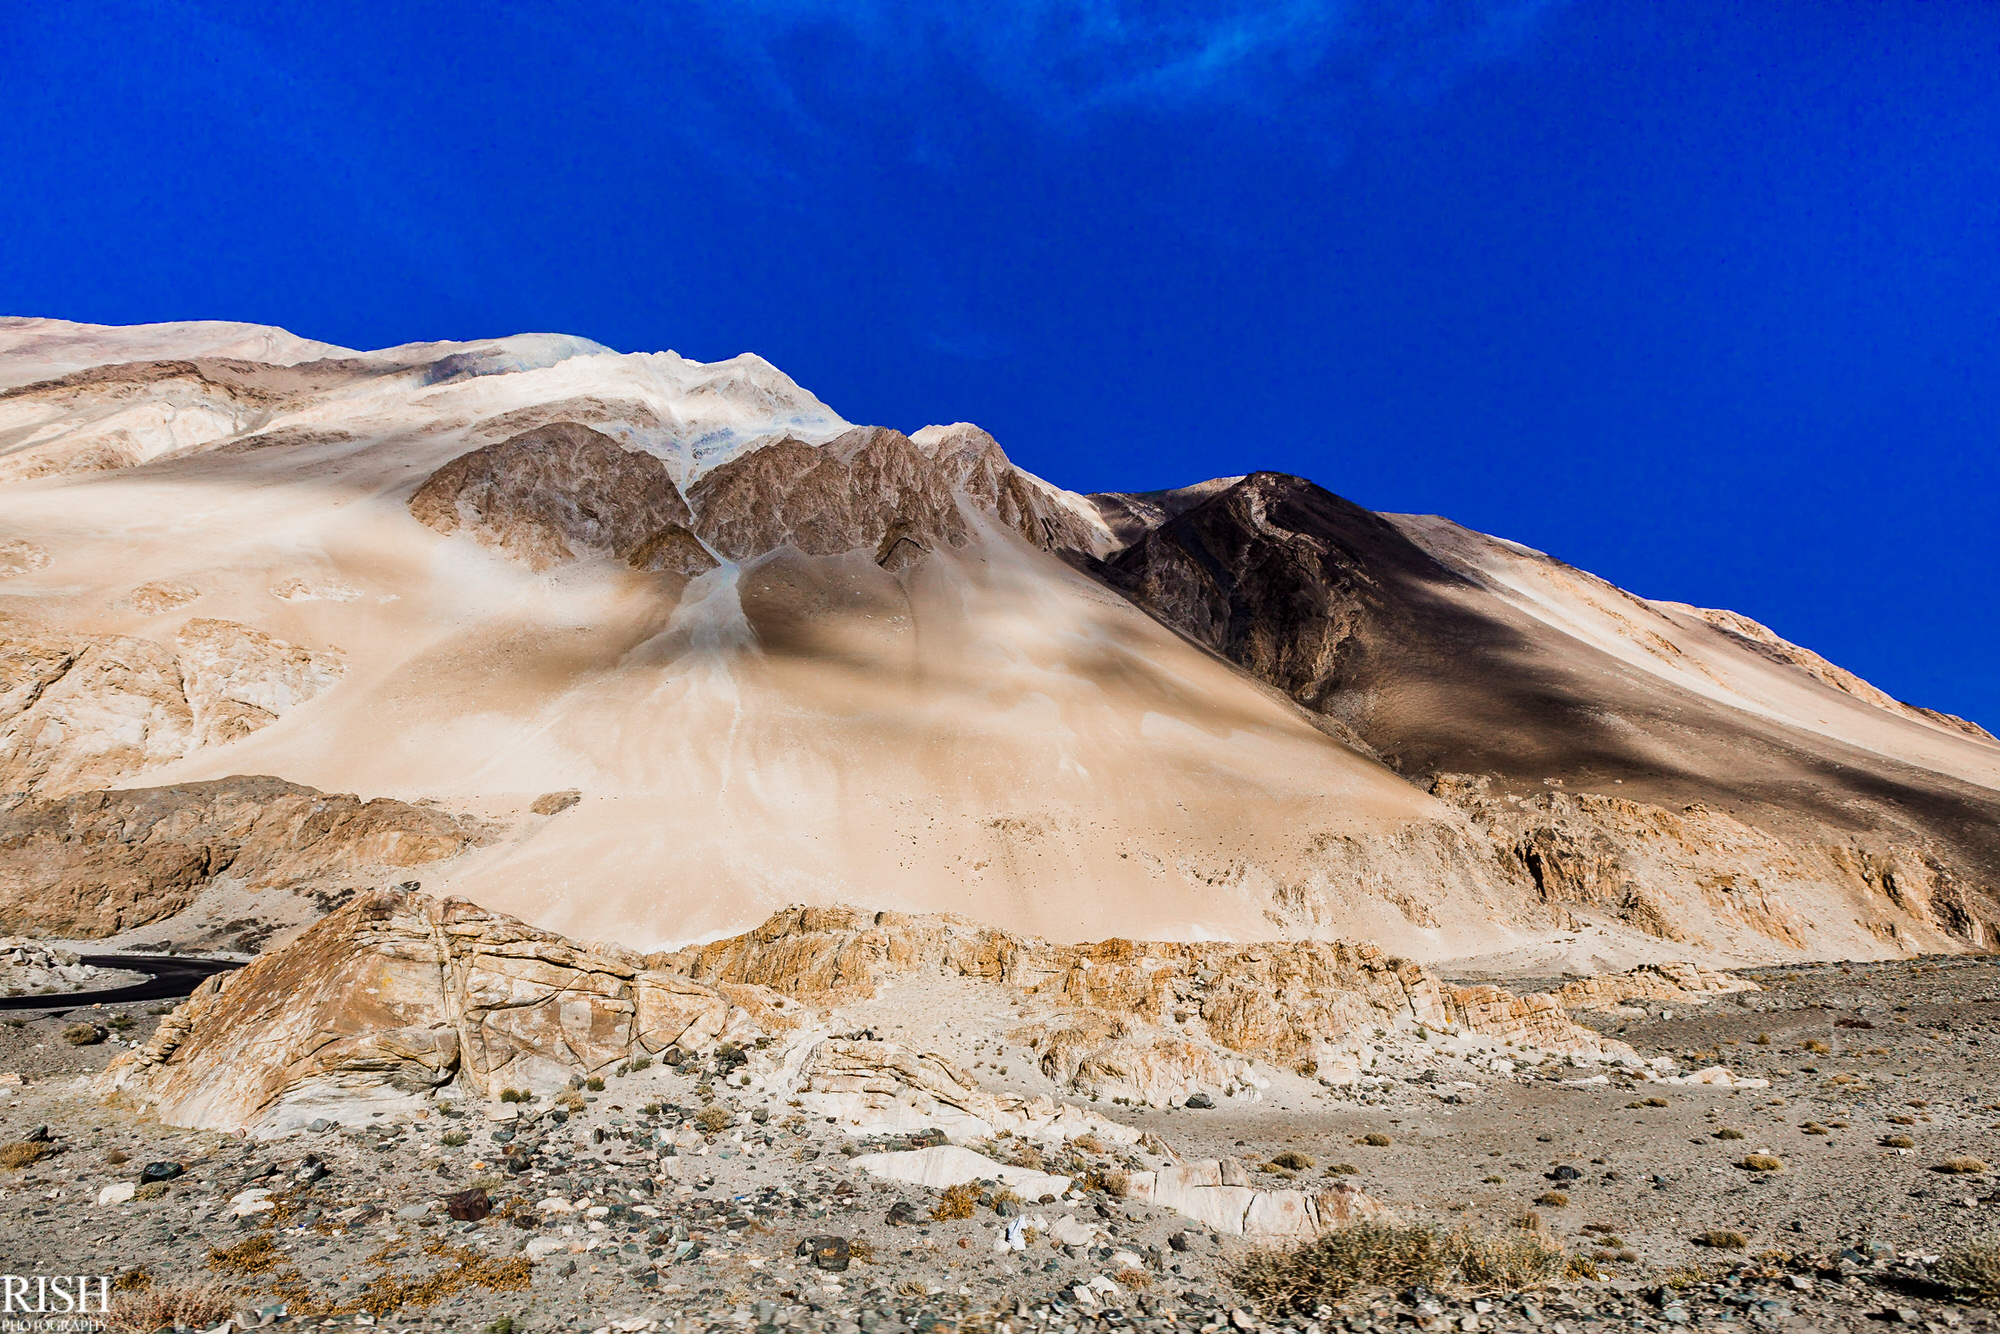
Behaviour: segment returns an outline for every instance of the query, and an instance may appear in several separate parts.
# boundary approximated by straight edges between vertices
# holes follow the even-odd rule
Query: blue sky
[[[1375,509],[1430,511],[1543,548],[1640,593],[1744,611],[1910,700],[2000,724],[2000,77],[2000,5],[1948,0],[1279,0],[1046,0],[1016,5],[785,0],[311,7],[179,3],[34,6],[1,0],[0,311],[114,323],[206,317],[261,321],[350,346],[546,329],[710,359],[757,350],[854,420],[902,427],[965,419],[989,427],[1021,464],[1077,490],[1154,488],[1262,467],[1297,472]]]

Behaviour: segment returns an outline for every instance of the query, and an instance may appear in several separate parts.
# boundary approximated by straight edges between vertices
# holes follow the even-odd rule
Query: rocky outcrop
[[[1678,1003],[1701,1003],[1714,996],[1762,990],[1756,983],[1683,960],[1638,966],[1623,973],[1595,975],[1567,983],[1554,994],[1561,1004],[1572,1009],[1609,1009],[1635,998]]]
[[[52,561],[46,549],[35,543],[21,539],[0,542],[0,580],[46,568]]]
[[[330,1109],[352,1118],[356,1108],[405,1107],[446,1086],[484,1097],[510,1087],[545,1092],[632,1057],[675,1047],[697,1052],[791,1026],[803,1007],[757,987],[698,984],[617,947],[579,944],[459,900],[438,900],[398,889],[371,892],[318,923],[292,944],[235,972],[211,979],[163,1022],[148,1045],[106,1072],[105,1090],[140,1100],[169,1124],[281,1134]]]
[[[0,790],[66,792],[104,786],[126,775],[185,755],[192,735],[192,717],[175,654],[154,640],[125,636],[67,636],[27,634],[10,636],[0,644]]]
[[[1267,1078],[1254,1070],[1255,1061],[1333,1081],[1351,1080],[1375,1062],[1377,1031],[1436,1028],[1588,1059],[1629,1058],[1630,1049],[1572,1022],[1553,996],[1514,996],[1495,987],[1451,988],[1416,964],[1387,955],[1374,945],[1311,941],[1258,943],[1109,941],[1074,945],[1016,936],[959,917],[873,913],[839,906],[787,909],[746,934],[681,951],[671,961],[697,980],[759,984],[817,1005],[870,995],[899,976],[931,972],[998,983],[1031,1005],[1040,1016],[1022,1027],[1049,1079],[1075,1091],[1157,1105],[1176,1105],[1196,1091],[1252,1095]]]
[[[323,878],[415,867],[456,855],[486,840],[479,824],[438,810],[394,800],[328,794],[266,776],[160,788],[89,792],[58,798],[14,797],[0,806],[0,919],[14,929],[70,938],[98,938],[160,920],[187,908],[204,889],[225,876],[257,890],[309,885]]]
[[[808,1031],[771,1057],[759,1052],[749,1055],[754,1087],[788,1095],[811,1113],[846,1124],[861,1134],[901,1134],[937,1130],[956,1143],[975,1143],[1006,1135],[1025,1140],[1063,1141],[1090,1134],[1108,1143],[1129,1144],[1141,1138],[1138,1131],[1048,1098],[999,1097],[981,1088],[970,1074],[939,1054],[914,1051],[897,1043],[833,1037]]]
[[[733,560],[745,560],[788,544],[806,554],[826,556],[867,549],[884,568],[900,569],[942,545],[964,546],[970,532],[968,509],[981,511],[1041,549],[1091,550],[1092,536],[1082,518],[1062,506],[1048,488],[1015,468],[989,434],[964,424],[929,428],[912,437],[881,427],[858,427],[816,447],[788,436],[741,455],[707,472],[689,489],[698,531],[718,551]]]
[[[222,745],[258,729],[335,685],[345,668],[337,651],[305,649],[236,622],[195,618],[179,630],[175,652],[154,640],[130,636],[70,635],[19,630],[0,640],[0,790],[57,794],[98,788],[206,745]]]
[[[1921,947],[1955,939],[1978,947],[1999,937],[2000,909],[1944,860],[1920,847],[1852,833],[1819,839],[1782,838],[1700,802],[1674,809],[1596,793],[1547,790],[1526,797],[1496,791],[1484,775],[1437,774],[1430,792],[1465,811],[1487,837],[1503,869],[1522,877],[1555,922],[1572,927],[1591,917],[1611,918],[1661,939],[1728,948],[1743,955],[1775,957],[1815,948],[1822,932],[1860,925],[1883,940]],[[1820,916],[1801,910],[1802,902],[1820,905]]]
[[[715,561],[689,531],[690,509],[659,458],[623,447],[614,439],[579,423],[564,421],[534,428],[457,457],[429,476],[407,502],[412,517],[444,534],[460,532],[540,571],[589,555],[610,556],[641,570],[693,575],[715,567]]]
[[[183,691],[191,712],[191,747],[224,745],[263,727],[336,684],[346,670],[343,654],[309,650],[232,621],[199,618],[188,621],[176,635]]]

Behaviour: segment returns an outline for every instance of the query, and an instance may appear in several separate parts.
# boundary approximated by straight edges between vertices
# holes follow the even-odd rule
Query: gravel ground
[[[943,1329],[1253,1328],[1626,1330],[1683,1327],[1813,1330],[1997,1327],[1994,1312],[1954,1302],[1932,1274],[1933,1258],[1974,1238],[2000,1238],[2000,1180],[1937,1170],[1952,1159],[2000,1160],[2000,964],[1934,960],[1900,964],[1803,967],[1750,973],[1768,988],[1670,1014],[1658,1007],[1592,1019],[1642,1051],[1772,1080],[1768,1090],[1587,1082],[1597,1071],[1554,1066],[1510,1078],[1465,1071],[1334,1093],[1309,1110],[1275,1106],[1171,1111],[1095,1108],[1148,1130],[1185,1158],[1235,1156],[1254,1171],[1286,1150],[1314,1161],[1264,1179],[1306,1181],[1343,1168],[1405,1220],[1503,1235],[1528,1215],[1580,1263],[1557,1287],[1528,1293],[1361,1292],[1334,1311],[1267,1318],[1227,1278],[1246,1243],[1100,1191],[1049,1203],[971,1202],[971,1218],[936,1221],[939,1193],[877,1182],[850,1167],[849,1151],[915,1145],[860,1141],[786,1106],[739,1107],[712,1074],[655,1067],[585,1091],[574,1115],[548,1104],[443,1107],[420,1119],[336,1127],[267,1144],[165,1129],[91,1098],[86,1077],[109,1060],[111,1043],[72,1048],[60,1036],[80,1012],[0,1027],[0,1144],[49,1128],[44,1158],[0,1173],[0,1271],[123,1275],[125,1319],[165,1293],[208,1286],[207,1329],[233,1309],[263,1310],[273,1323],[437,1330],[745,1329],[880,1334]],[[1151,1167],[1152,1155],[1080,1152],[1062,1169]],[[130,1201],[98,1203],[101,1190],[139,1184],[149,1162],[180,1169]],[[1057,1246],[1049,1227],[1062,1214],[1104,1230],[1088,1245]],[[853,1248],[846,1269],[814,1267],[815,1240],[833,1235]],[[1039,1226],[1026,1251],[996,1249],[1013,1213]],[[454,1220],[443,1201],[481,1190],[490,1214]],[[121,1038],[141,1043],[157,1019],[134,1005]],[[1752,1152],[1780,1158],[1783,1170],[1757,1173],[1738,1166]],[[89,1016],[118,1034],[115,1007]]]

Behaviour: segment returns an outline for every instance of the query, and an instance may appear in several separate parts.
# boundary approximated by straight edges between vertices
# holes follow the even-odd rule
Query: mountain
[[[962,915],[1053,940],[1364,938],[1411,958],[1504,970],[1984,949],[2000,924],[2000,744],[1972,723],[1904,704],[1743,616],[1638,598],[1543,554],[1433,517],[1372,514],[1303,479],[1262,472],[1162,493],[1078,496],[1024,472],[977,426],[857,427],[758,357],[707,364],[551,334],[354,352],[243,324],[103,327],[9,319],[0,335],[0,791],[0,930],[26,918],[49,874],[80,904],[118,867],[117,912],[68,914],[128,939],[227,937],[244,922],[300,922],[361,887],[409,877],[551,930],[650,951],[729,936],[798,901]],[[241,854],[248,818],[221,791],[276,794],[343,813],[320,828],[287,814],[274,853]],[[143,857],[133,846],[125,809],[148,811]]]

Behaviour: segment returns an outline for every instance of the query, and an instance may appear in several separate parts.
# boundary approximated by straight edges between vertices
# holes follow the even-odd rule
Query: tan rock
[[[87,792],[59,798],[19,797],[0,803],[0,912],[11,925],[51,935],[92,939],[166,918],[186,907],[217,877],[230,876],[255,889],[305,885],[325,876],[351,876],[374,869],[411,868],[456,855],[487,840],[487,833],[477,822],[387,798],[368,802],[259,776],[171,787]]]
[[[702,981],[750,981],[815,1004],[868,996],[897,975],[931,972],[996,982],[1051,1011],[1019,1034],[1036,1047],[1044,1072],[1066,1089],[1157,1105],[1175,1105],[1194,1091],[1253,1093],[1269,1081],[1252,1067],[1255,1061],[1349,1082],[1369,1065],[1368,1039],[1379,1027],[1459,1028],[1518,1045],[1593,1059],[1631,1058],[1631,1049],[1571,1021],[1552,996],[1517,997],[1496,988],[1448,989],[1424,968],[1366,944],[1290,940],[1255,944],[1110,941],[1070,945],[1010,934],[951,915],[872,914],[838,905],[784,909],[750,932],[664,956],[662,961]]]
[[[1687,961],[1671,961],[1640,966],[1622,973],[1593,975],[1567,984],[1554,993],[1562,1005],[1574,1009],[1607,1009],[1634,998],[1681,1002],[1701,1002],[1714,995],[1763,990],[1752,982]]]
[[[61,636],[28,634],[8,637],[0,646],[0,791],[68,792],[103,786],[146,767],[182,757],[191,742],[193,720],[174,653],[152,640],[123,636]]]
[[[192,712],[193,746],[222,745],[261,728],[336,684],[345,671],[344,656],[336,651],[311,651],[233,621],[199,618],[188,621],[176,636],[185,695]]]
[[[797,1020],[797,1004],[745,988],[703,988],[651,973],[642,957],[612,947],[579,944],[457,899],[438,900],[400,889],[372,892],[316,924],[295,942],[232,974],[212,978],[163,1022],[147,1046],[105,1073],[103,1088],[147,1103],[167,1124],[279,1134],[323,1114],[351,1118],[358,1109],[408,1106],[446,1084],[483,1097],[510,1087],[545,1090],[673,1040],[699,1048],[722,1034],[742,1041]]]
[[[21,538],[0,542],[0,579],[9,578],[48,567],[52,559],[46,549],[35,543]]]

